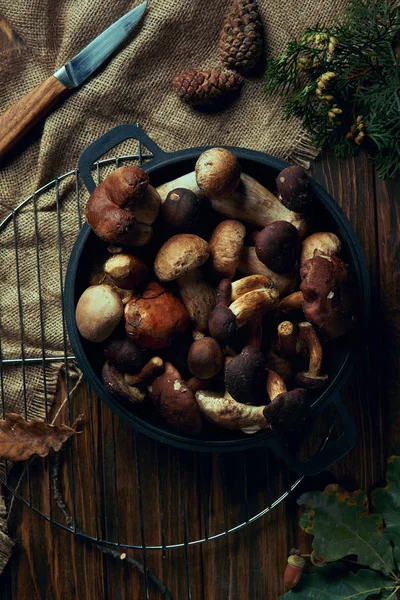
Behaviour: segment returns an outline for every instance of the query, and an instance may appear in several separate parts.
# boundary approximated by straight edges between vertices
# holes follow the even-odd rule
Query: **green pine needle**
[[[400,9],[396,0],[350,0],[343,20],[329,27],[317,25],[306,30],[301,39],[289,42],[285,56],[269,59],[265,76],[265,93],[278,93],[284,97],[283,118],[287,119],[294,116],[301,120],[303,128],[309,133],[312,143],[320,148],[327,144],[338,157],[354,156],[361,147],[365,147],[381,178],[395,177],[400,171],[400,59],[395,46],[400,44]]]

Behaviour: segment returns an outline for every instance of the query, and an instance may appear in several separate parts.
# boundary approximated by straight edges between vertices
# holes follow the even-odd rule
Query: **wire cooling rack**
[[[53,457],[32,460],[12,469],[6,462],[0,474],[0,481],[6,486],[10,498],[15,497],[53,524],[89,540],[112,546],[142,550],[145,565],[147,549],[186,548],[228,535],[259,519],[283,501],[300,483],[302,478],[294,474],[266,448],[231,454],[199,454],[166,447],[132,430],[95,397],[86,382],[82,380],[68,341],[62,303],[53,302],[63,294],[64,278],[69,255],[82,223],[87,194],[77,170],[72,170],[41,187],[17,206],[0,224],[0,265],[7,261],[8,289],[14,300],[0,298],[0,387],[3,418],[9,407],[9,393],[15,401],[15,381],[19,382],[19,412],[28,419],[41,417],[48,422],[72,424],[78,414],[84,413],[84,429],[66,444],[62,475],[62,486],[72,521],[68,525],[54,498]],[[138,143],[137,148],[121,155],[103,159],[94,165],[97,182],[101,181],[109,171],[123,164],[143,164],[154,156]],[[13,322],[18,332],[18,339],[7,345],[9,334],[5,323],[13,306],[15,310]],[[318,439],[321,445],[326,445],[334,425]],[[31,342],[36,331],[41,341],[39,348]],[[59,374],[54,404],[51,400]],[[55,262],[58,282],[54,282]]]

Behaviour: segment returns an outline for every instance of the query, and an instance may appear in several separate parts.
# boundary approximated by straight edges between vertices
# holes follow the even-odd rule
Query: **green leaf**
[[[305,509],[300,522],[301,527],[308,533],[314,536],[313,547],[318,556],[323,556],[327,562],[333,562],[351,554],[357,555],[359,563],[387,574],[393,572],[394,564],[392,547],[389,538],[383,535],[383,520],[380,514],[369,514],[368,509],[367,495],[361,490],[350,493],[342,489],[336,483],[327,486],[323,492],[311,492],[303,494],[298,501],[299,505],[303,505]]]
[[[385,524],[384,534],[393,542],[395,558],[398,566],[400,565],[400,457],[393,456],[388,459],[387,470],[387,483],[386,487],[376,489],[372,494],[372,499],[375,507],[383,517]]]
[[[364,569],[360,569],[357,574],[347,570],[340,562],[321,568],[316,569],[315,573],[310,575],[303,575],[300,584],[294,589],[281,596],[280,599],[315,600],[364,600],[368,598],[388,598],[395,589],[395,585],[382,575],[373,571]],[[383,589],[384,596],[379,596]]]

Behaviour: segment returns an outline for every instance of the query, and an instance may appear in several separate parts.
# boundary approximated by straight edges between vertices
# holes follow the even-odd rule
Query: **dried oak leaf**
[[[47,423],[35,421],[31,421],[27,422],[22,416],[14,413],[7,413],[4,420],[0,420],[0,460],[8,459],[16,462],[26,460],[35,454],[43,457],[47,456],[51,449],[59,451],[64,443],[73,435],[77,433],[74,429],[65,425],[51,425]]]

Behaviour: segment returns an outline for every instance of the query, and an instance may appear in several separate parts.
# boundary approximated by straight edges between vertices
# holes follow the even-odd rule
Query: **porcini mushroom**
[[[231,281],[228,279],[222,279],[218,287],[217,294],[216,305],[210,315],[208,324],[210,335],[223,345],[231,345],[236,343],[239,333],[239,329],[234,315],[228,306],[231,301]]]
[[[232,302],[239,298],[241,296],[248,292],[265,287],[275,287],[272,281],[268,276],[264,275],[250,275],[232,282],[232,289],[231,298]]]
[[[265,313],[274,309],[279,304],[279,295],[277,290],[272,286],[268,286],[253,290],[244,294],[235,300],[229,307],[230,311],[235,315],[236,323],[239,328],[252,320],[261,316]]]
[[[301,282],[300,289],[303,295],[303,311],[306,319],[330,338],[333,339],[345,334],[353,327],[355,318],[354,313],[354,292],[347,265],[339,258],[335,256],[317,255],[305,262],[300,271]]]
[[[114,365],[119,372],[133,374],[141,370],[148,357],[147,351],[140,349],[134,344],[132,340],[126,336],[122,338],[112,339],[108,340],[104,347],[104,355],[106,359],[110,364]]]
[[[186,307],[193,325],[198,331],[206,331],[208,327],[208,320],[211,313],[215,306],[216,300],[216,295],[215,291],[204,278],[199,268],[195,268],[180,276],[177,280],[181,298]]]
[[[124,308],[121,299],[115,290],[109,285],[102,284],[95,286],[89,286],[83,293],[79,299],[76,307],[75,316],[76,324],[80,333],[86,340],[97,343],[102,342],[110,336],[122,319]]]
[[[164,220],[171,232],[175,233],[190,233],[196,230],[201,218],[203,208],[205,204],[205,198],[201,197],[190,190],[182,188],[175,188],[169,192],[161,208],[161,212]]]
[[[295,211],[301,213],[309,209],[312,201],[309,178],[306,172],[301,168],[297,166],[291,166],[282,170],[278,175],[276,179],[279,199],[285,207],[292,211]]]
[[[317,232],[305,238],[302,244],[301,257],[300,262],[301,266],[308,260],[313,258],[316,255],[321,255],[330,256],[339,254],[341,249],[341,242],[336,234],[328,232]]]
[[[254,246],[244,246],[240,260],[238,270],[245,275],[263,275],[271,279],[274,285],[278,291],[281,297],[291,293],[295,288],[298,275],[296,269],[288,273],[280,274],[274,272],[269,269],[257,258],[256,251]]]
[[[300,248],[300,239],[298,231],[292,224],[285,221],[276,221],[266,226],[256,237],[255,249],[257,257],[267,268],[276,273],[281,274],[292,271],[295,266],[299,256]]]
[[[146,399],[147,395],[135,386],[131,386],[124,380],[124,375],[117,370],[114,365],[110,364],[109,362],[105,362],[102,371],[102,378],[104,385],[109,392],[120,399],[127,401],[129,403],[141,403]]]
[[[198,159],[196,163],[195,170],[197,183],[199,187],[206,195],[210,197],[215,195],[228,194],[235,191],[239,184],[241,172],[239,162],[233,153],[224,148],[215,147],[203,152]]]
[[[312,325],[308,322],[303,322],[298,325],[300,335],[309,348],[309,366],[308,371],[303,371],[296,374],[296,381],[303,387],[309,389],[317,389],[325,386],[328,381],[328,375],[320,375],[322,363],[323,355],[321,344],[317,335]]]
[[[225,379],[226,389],[233,398],[239,402],[256,404],[259,401],[265,386],[265,371],[264,366],[265,360],[261,350],[251,345],[244,347],[241,353],[231,359],[225,368]]]
[[[296,355],[297,345],[297,334],[295,325],[291,321],[285,320],[278,324],[277,331],[277,349],[278,353],[286,357],[292,357]]]
[[[165,242],[157,253],[154,264],[154,270],[157,277],[160,281],[172,281],[191,270],[202,265],[208,259],[210,252],[210,248],[206,241],[194,234],[179,234],[174,236]]]
[[[213,337],[205,336],[194,341],[189,350],[188,357],[188,365],[190,370],[193,375],[201,379],[208,379],[214,377],[222,368],[224,364],[224,356],[218,343]]]
[[[183,303],[170,292],[156,282],[151,282],[146,288],[142,294],[133,296],[125,307],[125,328],[128,335],[139,347],[157,350],[171,345],[173,341],[185,332],[189,325],[189,315]]]
[[[246,230],[244,225],[238,221],[232,219],[223,221],[214,229],[209,242],[213,268],[215,272],[219,277],[232,279],[235,273],[239,263],[243,246],[244,238],[246,234]]]
[[[153,379],[159,375],[162,372],[164,364],[162,359],[156,356],[151,358],[143,367],[138,373],[134,374],[125,373],[124,376],[125,381],[131,386],[135,386],[146,381]]]
[[[110,283],[111,283],[117,287],[126,290],[132,290],[138,285],[142,284],[148,277],[148,270],[146,265],[141,260],[130,254],[124,253],[116,253],[107,260],[104,266],[104,271]]]
[[[299,290],[286,296],[280,300],[277,309],[283,312],[287,312],[301,309],[303,305],[303,293]]]
[[[134,245],[144,245],[149,241],[152,235],[152,224],[158,216],[161,200],[157,191],[149,185],[149,178],[144,170],[136,166],[125,166],[117,169],[108,175],[103,182],[99,184],[89,198],[86,208],[86,220],[90,226],[101,239],[109,243],[118,243]]]
[[[162,417],[175,429],[179,432],[187,435],[194,436],[200,435],[202,427],[202,420],[200,411],[193,394],[182,379],[181,376],[171,363],[166,362],[164,373],[154,380],[151,386],[148,388],[150,397]]]
[[[271,429],[280,432],[290,431],[301,428],[306,418],[307,413],[306,398],[306,390],[300,388],[296,388],[289,391],[281,377],[275,372],[268,369],[266,389],[271,401],[264,409],[264,415],[270,425]]]

